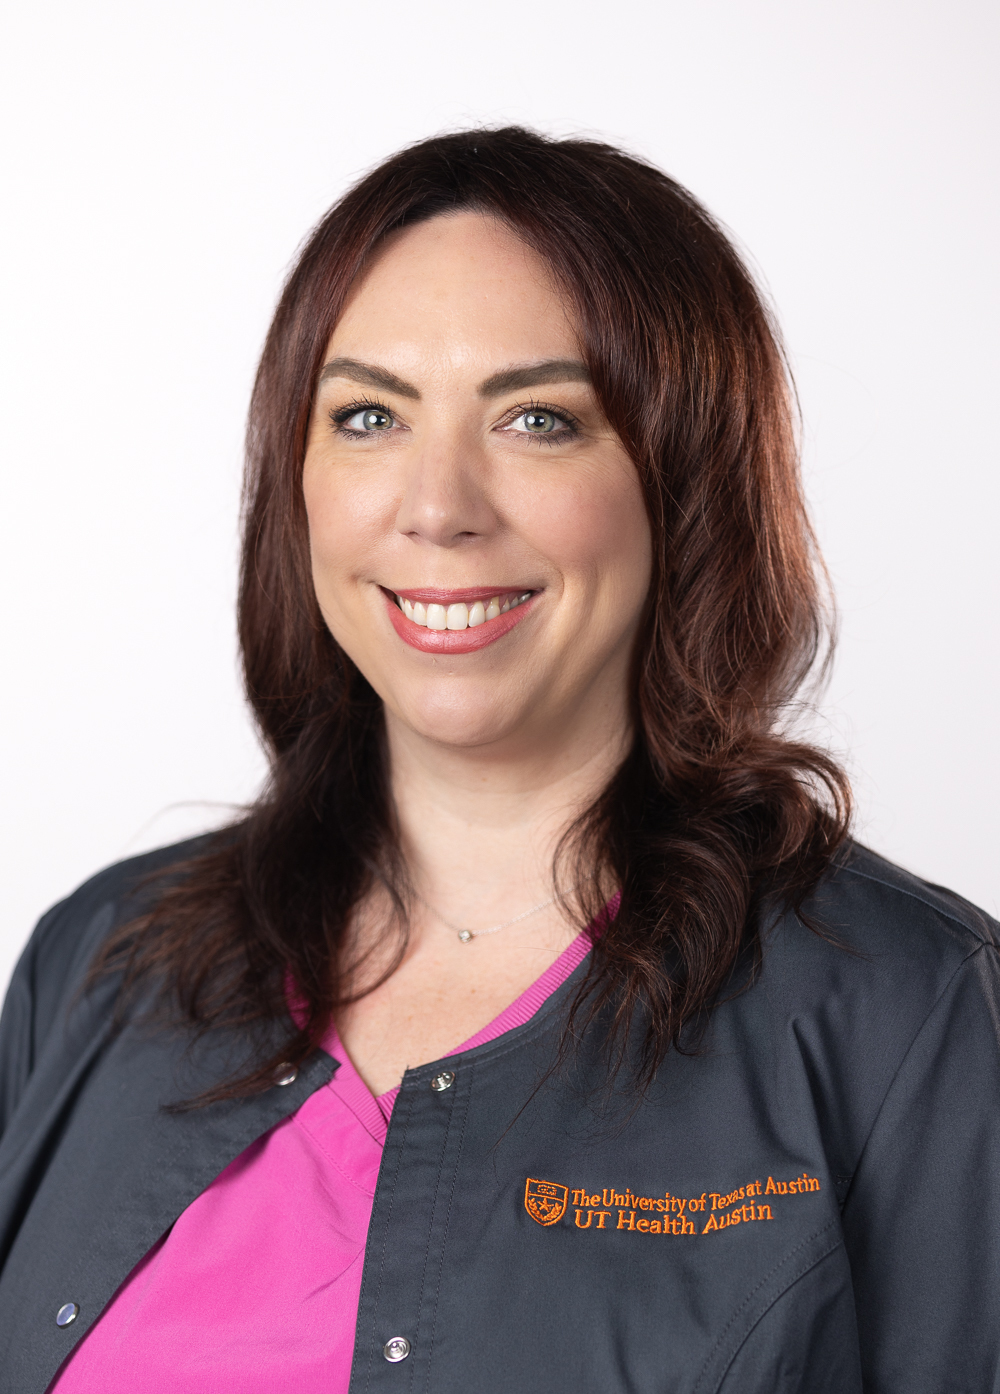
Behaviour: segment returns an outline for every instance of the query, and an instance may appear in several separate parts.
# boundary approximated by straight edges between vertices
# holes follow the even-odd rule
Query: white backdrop
[[[3,792],[0,984],[39,912],[104,863],[208,825],[255,791],[263,765],[240,701],[232,616],[242,422],[256,355],[285,269],[300,238],[352,178],[404,142],[464,124],[520,121],[557,134],[600,134],[649,157],[689,186],[736,233],[773,297],[791,350],[803,405],[808,492],[842,607],[842,641],[821,727],[856,779],[861,837],[905,865],[997,911],[1000,901],[997,710],[998,314],[996,152],[997,7],[986,0],[702,0],[621,0],[612,7],[547,0],[322,3],[318,0],[175,0],[170,6],[121,0],[9,6],[4,67],[2,460]]]

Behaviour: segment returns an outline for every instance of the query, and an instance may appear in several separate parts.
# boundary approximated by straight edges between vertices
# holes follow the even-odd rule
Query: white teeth
[[[442,604],[415,602],[397,596],[401,610],[407,618],[416,624],[438,631],[460,631],[470,627],[477,627],[518,606],[531,597],[532,590],[514,595],[509,593],[494,596],[485,604],[481,601],[474,602],[471,607],[464,603],[455,603],[446,607]]]
[[[448,630],[465,630],[469,624],[469,609],[465,603],[456,603],[448,606],[446,614],[446,624]]]

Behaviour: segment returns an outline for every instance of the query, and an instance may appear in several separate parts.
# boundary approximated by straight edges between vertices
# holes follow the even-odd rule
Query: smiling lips
[[[507,633],[525,616],[537,591],[528,590],[480,589],[452,591],[428,590],[383,591],[389,611],[389,617],[398,635],[411,646],[426,652],[455,654],[468,653],[487,646]]]

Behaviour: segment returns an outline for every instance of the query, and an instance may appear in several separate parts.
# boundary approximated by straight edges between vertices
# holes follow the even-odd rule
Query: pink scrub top
[[[365,1247],[384,1142],[398,1087],[375,1098],[350,1062],[334,1030],[322,1045],[340,1063],[335,1075],[292,1115],[244,1150],[182,1214],[133,1271],[54,1381],[50,1394],[309,1394],[348,1394]],[[590,932],[581,934],[512,1005],[452,1053],[471,1050],[526,1022],[584,959],[591,946]]]

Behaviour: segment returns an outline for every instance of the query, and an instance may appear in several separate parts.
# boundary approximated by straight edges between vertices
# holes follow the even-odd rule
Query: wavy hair
[[[792,391],[773,319],[738,253],[719,225],[686,190],[657,169],[604,143],[549,139],[523,128],[440,135],[403,150],[366,175],[329,211],[306,241],[285,284],[263,351],[249,415],[239,626],[247,693],[270,758],[269,783],[248,813],[173,874],[148,911],[111,939],[101,967],[124,966],[128,983],[155,974],[176,1011],[195,1028],[235,1027],[249,1042],[246,1065],[205,1100],[267,1088],[280,1062],[299,1062],[317,1045],[349,991],[349,926],[355,906],[377,883],[391,895],[398,962],[405,944],[408,885],[395,834],[380,700],[323,624],[312,585],[301,480],[308,422],[327,344],[351,285],[388,233],[457,210],[477,210],[501,220],[546,261],[575,308],[581,347],[598,400],[642,478],[653,539],[653,577],[633,663],[634,744],[609,785],[562,839],[556,867],[572,871],[573,910],[584,925],[600,914],[610,883],[621,889],[617,909],[600,934],[570,1020],[582,1031],[598,1012],[610,1023],[609,1049],[620,1064],[627,1039],[640,1040],[634,1066],[643,1083],[728,988],[740,963],[760,955],[759,913],[766,902],[799,908],[847,834],[850,798],[846,777],[828,755],[783,733],[781,720],[807,675],[822,668],[830,636],[819,561],[801,493]],[[280,1048],[250,1049],[263,1024],[286,1023]],[[292,1021],[285,996],[290,974],[303,1006]]]

